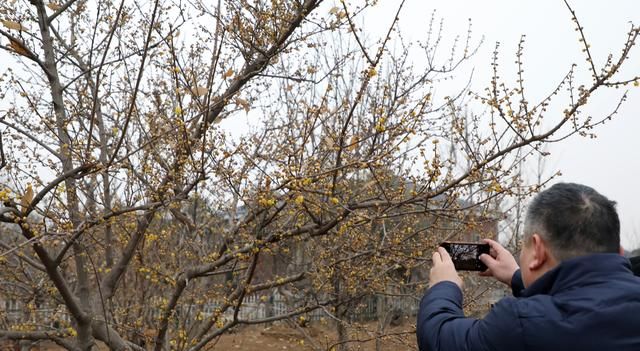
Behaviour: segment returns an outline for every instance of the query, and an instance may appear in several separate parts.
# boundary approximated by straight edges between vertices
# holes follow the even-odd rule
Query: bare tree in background
[[[312,342],[313,349],[347,348],[353,342],[390,338],[413,348],[413,328],[393,332],[349,321],[348,314],[368,295],[421,294],[426,284],[401,278],[409,271],[426,266],[425,258],[441,238],[446,223],[461,223],[468,230],[478,224],[468,218],[502,210],[497,205],[504,196],[526,196],[540,184],[527,184],[514,172],[522,160],[541,153],[546,143],[576,134],[589,135],[594,127],[613,116],[626,97],[624,92],[610,115],[596,120],[581,113],[594,93],[638,82],[638,77],[618,76],[640,31],[632,26],[620,52],[596,68],[579,24],[574,17],[588,59],[585,67],[573,66],[545,100],[534,103],[527,100],[521,58],[523,47],[517,53],[520,80],[513,87],[500,80],[496,54],[493,80],[485,92],[470,92],[463,86],[456,96],[438,96],[437,83],[470,58],[477,44],[468,32],[448,51],[441,42],[440,27],[435,21],[424,42],[410,48],[395,31],[403,5],[389,19],[388,33],[371,45],[357,23],[375,2],[324,4],[322,0],[185,2],[68,0],[64,3],[10,0],[0,4],[2,62],[13,62],[0,71],[2,148],[8,164],[1,170],[6,183],[0,188],[2,235],[0,298],[20,300],[26,319],[16,322],[0,317],[0,338],[15,340],[50,340],[69,350],[92,350],[98,340],[114,350],[197,350],[215,346],[215,340],[235,327],[299,318],[319,310],[337,323],[340,337],[328,344]],[[241,314],[248,299],[275,291],[290,300],[288,311],[260,317]],[[247,117],[262,121],[238,138],[219,126],[221,120]],[[551,99],[564,93],[569,97],[566,106],[550,106]],[[583,82],[575,81],[578,68],[590,71],[593,79]],[[463,111],[476,105],[486,111],[470,119]],[[411,57],[418,50],[425,65],[414,67]]]

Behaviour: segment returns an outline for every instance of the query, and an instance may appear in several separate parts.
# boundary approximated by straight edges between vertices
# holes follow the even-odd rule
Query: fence
[[[380,318],[384,318],[390,313],[400,316],[416,316],[419,306],[419,299],[409,295],[388,296],[382,295],[370,295],[361,299],[358,303],[351,306],[348,313],[347,319],[351,321],[357,321],[374,320]],[[287,298],[283,296],[276,291],[273,295],[266,297],[258,295],[250,295],[246,297],[238,312],[238,318],[244,320],[254,320],[286,315],[303,306],[291,298]],[[330,317],[325,309],[318,308],[304,314],[305,319],[309,321],[315,321]],[[204,306],[204,312],[205,316],[210,317],[219,306],[217,303],[210,303]],[[225,312],[223,316],[228,320],[233,319],[234,310],[232,309]]]
[[[238,319],[245,320],[257,320],[286,315],[294,311],[302,306],[295,302],[293,298],[288,298],[276,291],[270,295],[253,294],[245,296],[244,300],[238,310]],[[202,306],[202,310],[204,318],[211,317],[217,309],[221,307],[221,303],[215,302],[211,302]],[[324,317],[326,317],[326,313],[321,309],[315,309],[305,314],[306,320],[319,320]],[[231,320],[235,312],[235,308],[230,308],[222,314],[224,319]]]
[[[387,318],[391,315],[398,317],[409,316],[413,316],[417,315],[420,300],[413,296],[407,295],[369,295],[362,299],[362,301],[354,308],[349,320],[355,321],[376,320],[382,318]]]
[[[23,308],[20,303],[13,308],[0,311],[0,320],[5,323],[12,324],[16,324],[27,323],[42,326],[49,325],[54,327],[61,322],[68,324],[71,322],[71,317],[63,306],[59,306],[56,308],[41,308],[28,310]]]
[[[380,318],[385,318],[390,313],[402,316],[412,316],[417,313],[419,302],[416,298],[407,295],[395,296],[368,295],[349,307],[349,314],[345,317],[351,321],[357,321],[374,320]],[[281,294],[276,290],[270,295],[251,294],[246,296],[238,310],[238,319],[245,320],[261,320],[279,316],[283,316],[305,307],[303,302],[295,297],[287,297]],[[58,321],[71,322],[70,316],[63,305],[53,308],[36,309],[29,311],[22,307],[17,305],[0,312],[0,318],[10,323],[25,323],[42,324],[51,321]],[[219,302],[211,302],[201,305],[185,304],[179,306],[176,310],[177,319],[195,320],[199,316],[206,318],[212,317],[223,304]],[[303,314],[307,321],[316,321],[330,317],[325,309],[317,308]],[[163,314],[163,310],[159,307],[148,312],[149,322],[157,321]],[[235,308],[228,308],[221,317],[228,321],[233,319]]]

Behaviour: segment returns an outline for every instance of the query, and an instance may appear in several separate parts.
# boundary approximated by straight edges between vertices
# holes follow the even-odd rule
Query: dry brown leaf
[[[58,11],[62,6],[58,4],[54,3],[48,3],[47,6],[48,7],[52,10],[54,11]]]
[[[364,184],[363,189],[366,189],[375,185],[376,185],[377,181],[376,180],[372,180]]]
[[[228,70],[224,73],[223,78],[227,79],[228,78],[232,76],[233,76],[234,72],[233,69],[230,69]]]
[[[352,151],[358,148],[359,139],[358,137],[354,135],[350,140],[349,143],[348,150],[351,151]]]
[[[333,140],[329,135],[325,136],[324,140],[328,148],[333,148],[335,144]]]
[[[19,42],[12,40],[10,40],[10,46],[17,54],[28,57],[31,57],[31,55],[27,49]]]
[[[20,23],[14,21],[6,20],[1,20],[2,23],[6,28],[16,30],[21,31],[25,30],[25,26],[24,28]]]
[[[248,101],[244,99],[240,98],[236,98],[235,101],[237,105],[242,107],[247,113],[250,111],[250,105]]]
[[[28,184],[25,192],[21,199],[21,205],[24,209],[28,208],[28,207],[33,199],[34,195],[33,189],[31,185],[32,184]]]
[[[208,94],[208,88],[200,86],[196,86],[192,91],[192,94],[196,96],[204,96]]]

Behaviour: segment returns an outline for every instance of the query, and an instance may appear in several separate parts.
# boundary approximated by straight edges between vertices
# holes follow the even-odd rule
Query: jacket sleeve
[[[459,287],[453,282],[441,282],[430,288],[421,301],[417,323],[417,338],[420,351],[447,351],[451,350],[468,351],[484,351],[517,350],[522,348],[521,328],[517,312],[516,298],[507,298],[500,300],[484,318],[480,320],[465,317],[462,308],[462,293]]]

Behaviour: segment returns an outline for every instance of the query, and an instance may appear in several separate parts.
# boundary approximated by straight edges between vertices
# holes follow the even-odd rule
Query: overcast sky
[[[524,57],[526,88],[535,97],[549,92],[574,63],[582,64],[585,60],[568,10],[563,1],[549,0],[527,1],[499,0],[469,1],[457,0],[426,1],[422,0],[408,0],[401,16],[401,29],[404,36],[413,39],[423,39],[432,10],[445,20],[445,36],[450,38],[457,34],[464,34],[470,18],[473,24],[473,34],[478,38],[484,35],[484,43],[471,64],[474,68],[473,87],[480,89],[486,86],[489,80],[491,55],[496,41],[500,41],[503,69],[514,71],[514,56],[520,36],[526,34],[526,44]],[[550,173],[560,170],[562,174],[558,181],[583,183],[592,187],[617,202],[622,224],[623,247],[630,249],[640,247],[640,203],[637,177],[640,177],[640,163],[636,154],[640,148],[640,87],[629,87],[630,96],[615,119],[597,129],[598,138],[594,140],[576,137],[549,147],[551,154],[544,168]],[[582,0],[571,2],[591,45],[592,54],[597,64],[604,61],[609,53],[619,54],[632,22],[640,26],[640,0],[614,0],[610,1]],[[592,102],[589,111],[595,118],[607,115],[613,110],[623,90],[617,90],[601,96]],[[388,18],[399,1],[382,1],[379,14],[365,19],[365,27],[371,27],[373,20],[383,24],[382,15]],[[635,47],[627,64],[626,77],[640,76],[640,44]]]
[[[526,35],[524,55],[525,88],[529,102],[538,102],[552,91],[575,63],[579,64],[578,75],[583,85],[591,82],[581,44],[568,8],[562,0],[517,1],[513,0],[407,0],[400,16],[400,30],[405,41],[425,40],[429,23],[434,9],[436,18],[444,20],[443,41],[442,49],[444,54],[456,35],[466,36],[470,18],[472,25],[472,34],[476,41],[483,39],[483,44],[470,62],[456,72],[457,80],[450,83],[438,83],[436,94],[447,95],[457,93],[473,72],[472,90],[479,91],[488,86],[491,75],[491,61],[496,42],[500,42],[500,76],[514,84],[517,67],[514,63],[517,46],[522,35]],[[581,183],[590,186],[618,203],[618,211],[621,219],[623,248],[631,250],[640,247],[640,200],[636,177],[640,177],[640,162],[635,154],[640,145],[640,87],[628,86],[629,95],[615,119],[596,128],[597,139],[591,139],[575,136],[561,142],[550,145],[546,151],[551,153],[544,163],[545,174],[563,173],[550,184],[560,181]],[[621,51],[632,22],[640,26],[640,0],[575,0],[570,3],[584,29],[596,67],[600,68],[611,52],[616,59]],[[358,20],[368,43],[372,44],[386,33],[399,4],[400,0],[381,0],[375,7],[369,10]],[[611,89],[592,98],[583,114],[593,116],[594,120],[605,117],[613,111],[625,89]],[[640,75],[640,42],[634,49],[619,77],[629,78]],[[244,130],[251,116],[237,117],[222,124],[232,130]],[[554,101],[564,106],[555,110],[560,114],[565,105],[561,97]],[[548,122],[556,122],[560,115],[547,115]],[[318,11],[327,11],[336,4],[327,3]]]
[[[514,58],[517,45],[522,33],[527,36],[524,58],[526,89],[531,93],[530,100],[535,101],[550,91],[567,72],[572,63],[584,63],[584,57],[568,10],[562,0],[515,1],[511,0],[486,0],[482,1],[460,0],[408,0],[401,14],[400,28],[406,40],[424,39],[432,12],[445,20],[444,37],[449,39],[466,32],[469,18],[473,24],[473,35],[478,39],[484,36],[484,43],[474,58],[460,74],[466,80],[469,71],[474,70],[472,87],[479,91],[489,83],[491,54],[498,40],[501,44],[502,68],[506,70],[502,75],[507,78],[515,72]],[[550,147],[551,154],[544,170],[550,174],[560,170],[563,175],[557,181],[577,182],[589,185],[617,202],[622,224],[623,245],[629,249],[640,247],[640,203],[637,199],[640,192],[636,178],[640,176],[640,163],[636,154],[640,147],[640,87],[630,87],[630,96],[615,119],[597,129],[598,138],[594,140],[576,137]],[[596,64],[602,63],[609,53],[619,54],[632,21],[640,26],[640,0],[575,0],[571,2],[590,42]],[[374,10],[366,13],[363,24],[372,41],[386,31],[400,0],[381,0]],[[610,113],[622,92],[620,89],[591,102],[589,112],[596,118]],[[635,47],[626,66],[626,77],[640,75],[640,44]],[[587,72],[583,64],[582,71]]]
[[[487,86],[490,78],[490,62],[496,42],[500,42],[502,76],[508,79],[515,73],[515,53],[521,35],[527,35],[524,57],[526,88],[531,94],[530,99],[534,101],[550,92],[568,71],[572,63],[582,64],[581,70],[586,73],[585,60],[570,13],[563,1],[555,0],[522,1],[504,0],[472,1],[468,0],[408,0],[400,16],[401,30],[405,39],[424,40],[431,13],[436,9],[436,16],[445,20],[444,37],[450,39],[459,34],[464,36],[470,18],[473,25],[473,35],[478,39],[484,36],[484,44],[466,69],[474,68],[472,87],[477,91]],[[577,136],[550,146],[551,155],[546,162],[544,170],[550,174],[561,170],[562,175],[557,181],[582,183],[591,186],[611,199],[617,201],[622,224],[622,245],[628,249],[640,247],[640,203],[637,199],[639,192],[640,163],[636,154],[640,147],[640,88],[630,86],[628,99],[614,119],[596,129],[597,139],[588,139]],[[571,2],[591,46],[591,52],[597,65],[605,61],[609,53],[616,55],[620,53],[632,22],[640,26],[640,0],[618,0],[612,1],[582,0]],[[367,14],[363,23],[373,39],[385,32],[400,1],[382,1],[375,11]],[[624,89],[609,91],[590,102],[590,108],[586,111],[596,119],[608,115],[615,107]],[[632,52],[623,75],[628,78],[640,75],[640,43]]]

